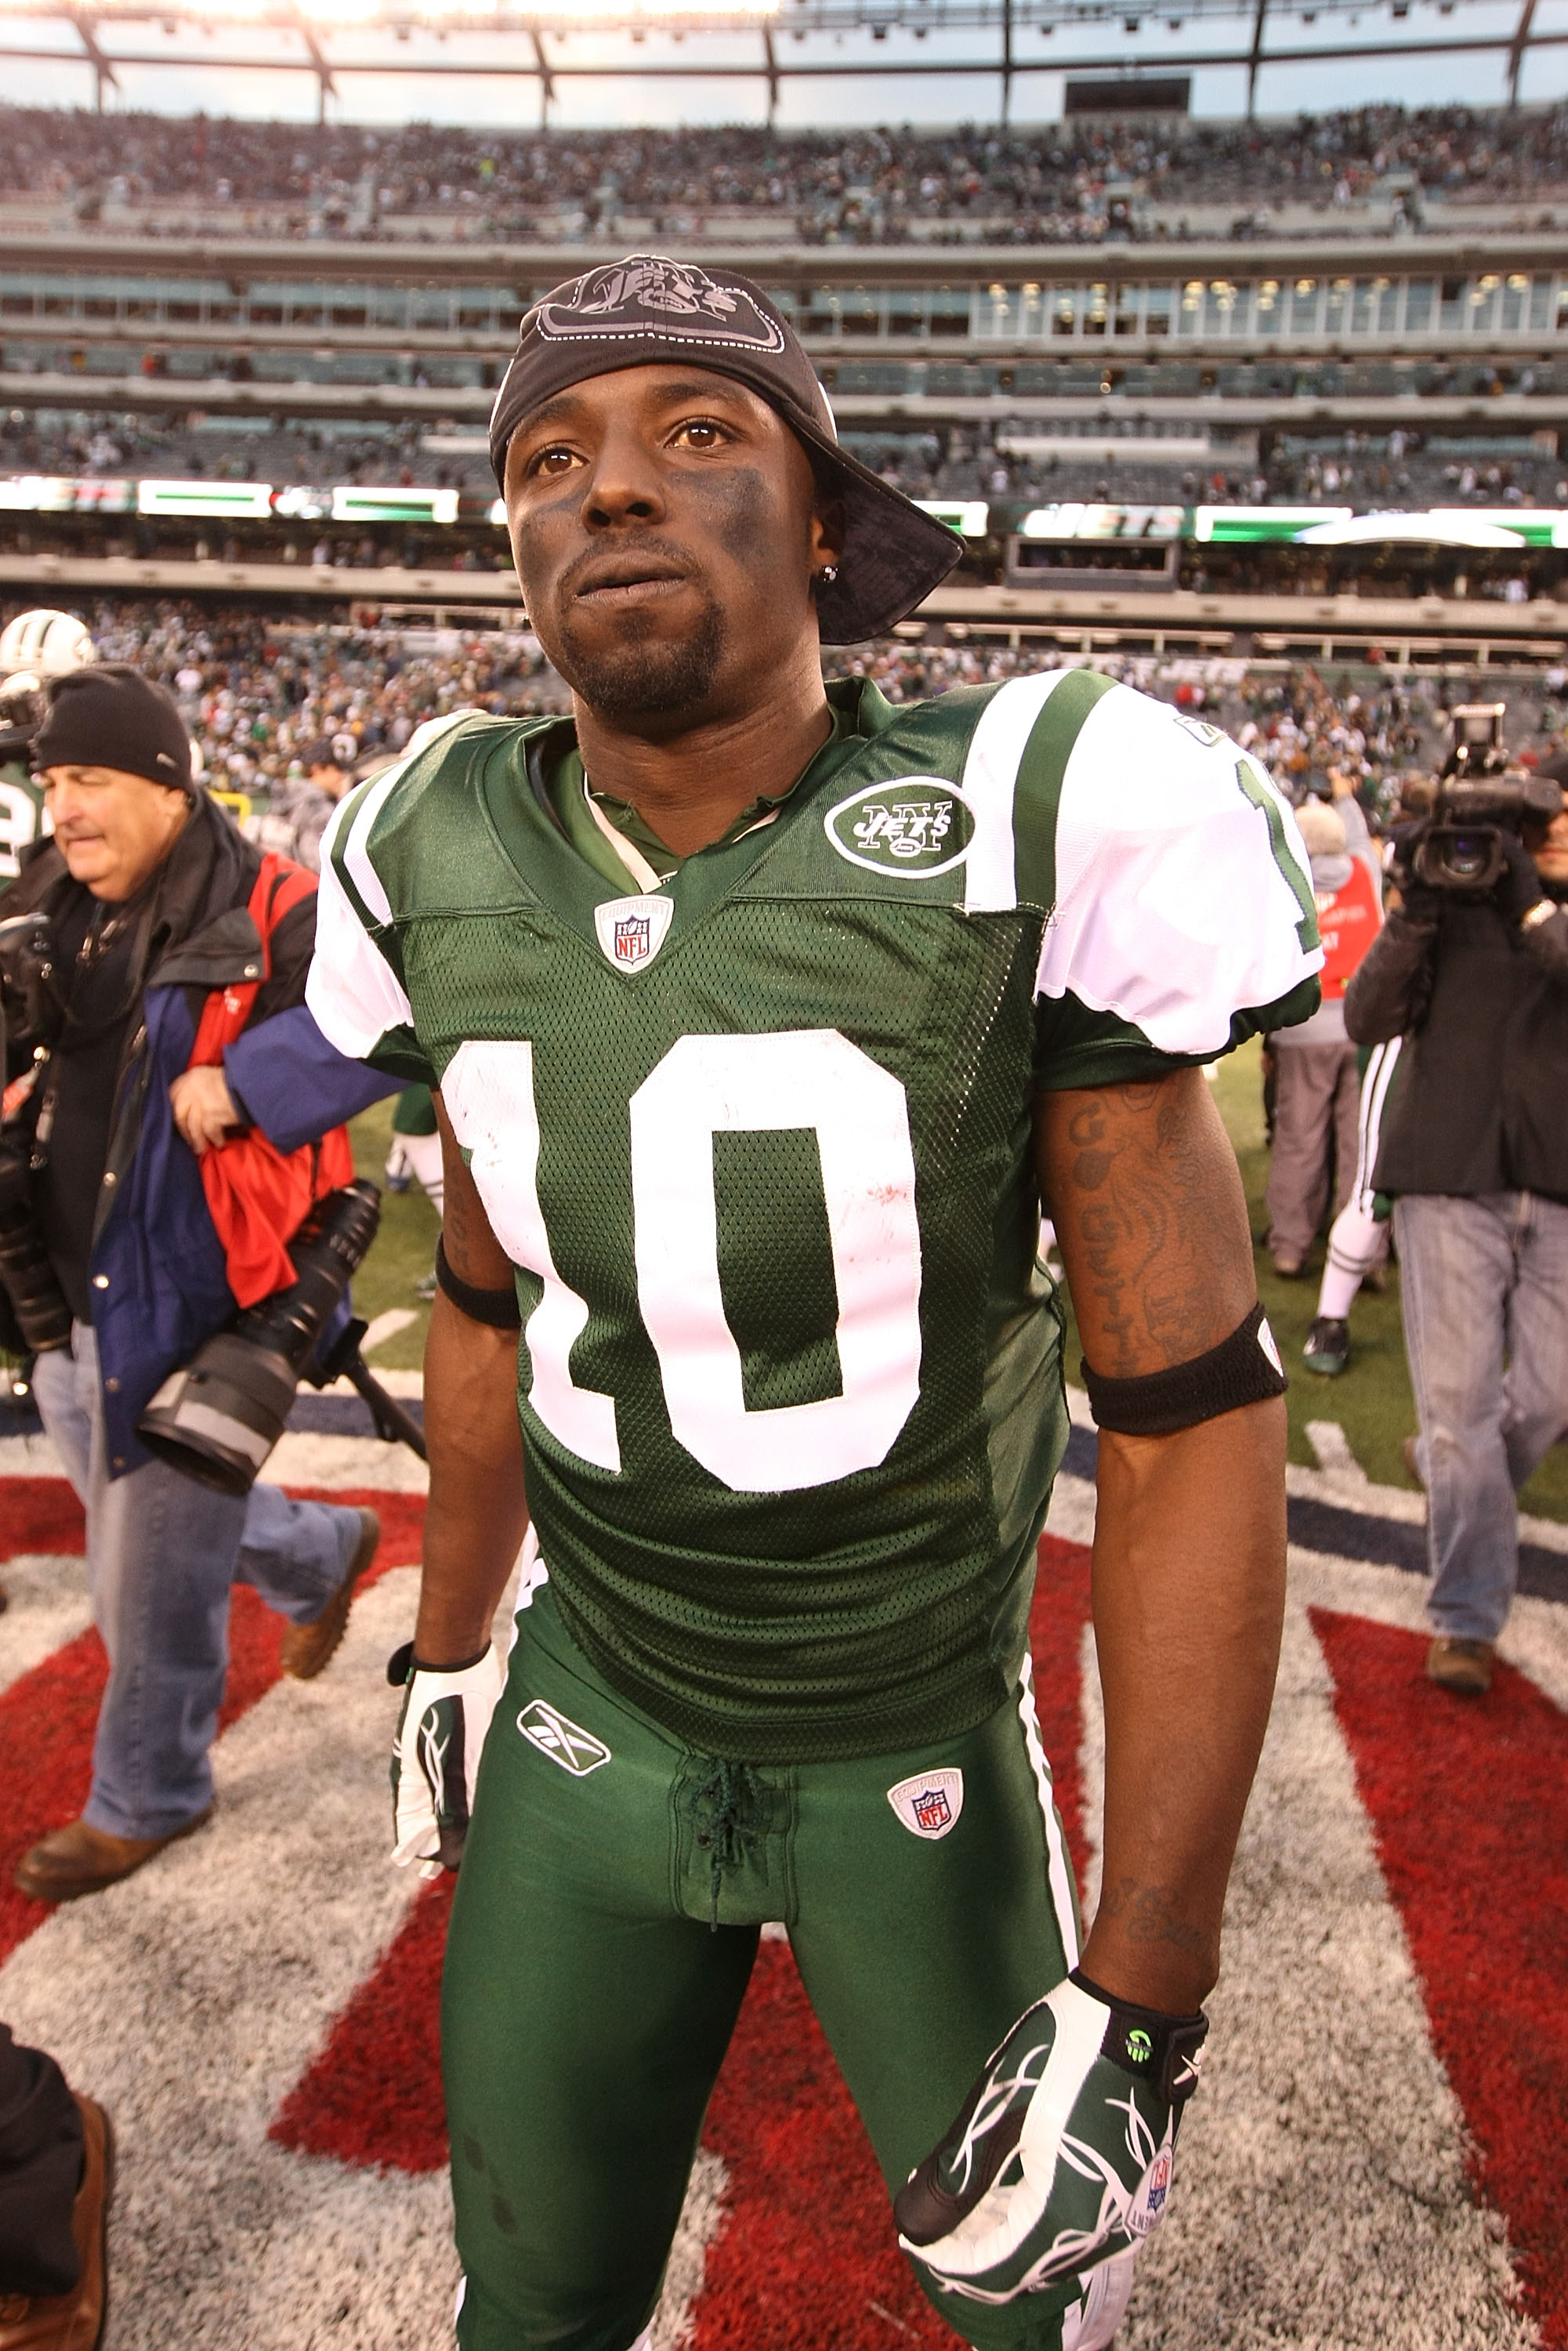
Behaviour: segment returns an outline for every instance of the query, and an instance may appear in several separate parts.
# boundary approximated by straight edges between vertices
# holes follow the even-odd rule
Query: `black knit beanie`
[[[125,664],[100,664],[66,674],[51,685],[47,710],[32,747],[33,764],[38,771],[59,766],[95,766],[120,769],[195,796],[189,736],[173,698],[134,667]]]

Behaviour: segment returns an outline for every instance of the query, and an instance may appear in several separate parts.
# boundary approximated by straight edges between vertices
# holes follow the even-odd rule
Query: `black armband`
[[[413,1641],[409,1640],[399,1646],[388,1658],[386,1671],[388,1685],[395,1688],[403,1687],[420,1672],[434,1672],[452,1675],[467,1671],[479,1665],[489,1653],[488,1646],[469,1658],[456,1663],[437,1667],[429,1666],[416,1656]]]
[[[435,1269],[437,1286],[468,1319],[504,1330],[521,1330],[522,1316],[514,1286],[504,1290],[481,1288],[465,1283],[451,1268],[444,1250],[444,1237],[437,1240]]]
[[[1167,2103],[1182,2105],[1197,2088],[1208,2019],[1203,2011],[1181,2017],[1120,2001],[1074,1968],[1069,1980],[1112,2011],[1100,2053],[1135,2078],[1152,2080]]]
[[[1083,1379],[1096,1425],[1113,1432],[1144,1436],[1169,1435],[1255,1402],[1281,1396],[1288,1386],[1273,1337],[1260,1302],[1230,1336],[1202,1355],[1166,1369],[1132,1378],[1103,1378],[1083,1363]]]

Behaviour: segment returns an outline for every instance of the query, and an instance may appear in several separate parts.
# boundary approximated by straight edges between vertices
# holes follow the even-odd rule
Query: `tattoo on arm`
[[[1102,1893],[1099,1914],[1118,1923],[1128,1943],[1134,1946],[1169,1945],[1199,1960],[1213,1957],[1214,1938],[1182,1918],[1174,1907],[1168,1889],[1159,1885],[1141,1883],[1130,1876],[1123,1876]]]
[[[1109,1376],[1130,1377],[1191,1359],[1230,1333],[1255,1299],[1250,1244],[1238,1169],[1200,1072],[1194,1071],[1153,1081],[1044,1096],[1040,1111],[1038,1162],[1044,1196],[1055,1219],[1086,1354],[1096,1370]]]

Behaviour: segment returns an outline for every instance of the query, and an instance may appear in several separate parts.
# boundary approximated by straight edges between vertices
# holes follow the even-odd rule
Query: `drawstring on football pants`
[[[710,1866],[710,1929],[717,1931],[719,1902],[726,1873],[743,1865],[763,1834],[764,1787],[750,1763],[716,1757],[692,1795],[692,1812],[697,1823],[695,1844],[708,1852]]]

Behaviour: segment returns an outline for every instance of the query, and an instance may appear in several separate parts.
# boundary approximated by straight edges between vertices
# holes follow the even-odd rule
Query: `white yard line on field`
[[[91,1620],[84,1558],[20,1553],[4,1562],[0,1578],[10,1604],[0,1617],[0,1693],[85,1630]]]

